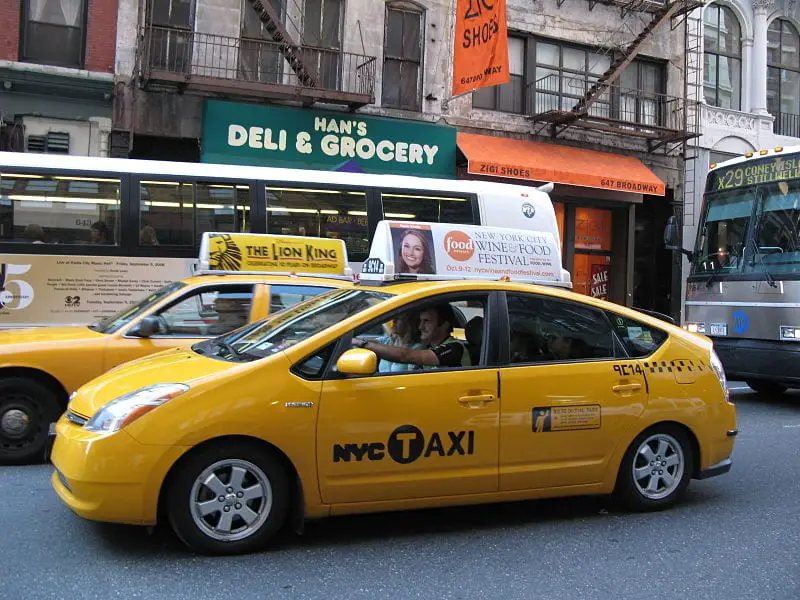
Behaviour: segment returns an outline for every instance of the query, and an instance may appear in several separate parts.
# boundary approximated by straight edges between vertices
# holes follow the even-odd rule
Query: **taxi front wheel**
[[[169,484],[167,509],[170,522],[177,536],[194,551],[206,554],[235,554],[249,552],[263,548],[280,528],[285,520],[288,508],[289,486],[286,470],[275,456],[247,443],[236,442],[223,445],[202,448],[187,457]]]
[[[663,425],[651,428],[639,435],[630,445],[622,462],[618,476],[616,496],[627,508],[638,511],[657,510],[671,506],[683,495],[690,481],[693,462],[693,449],[685,432],[674,426]]]
[[[43,461],[50,423],[57,421],[64,410],[56,395],[49,387],[37,381],[21,377],[10,377],[0,380],[0,465],[27,464]]]

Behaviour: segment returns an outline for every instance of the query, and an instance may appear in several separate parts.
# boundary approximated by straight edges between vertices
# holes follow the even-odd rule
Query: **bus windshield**
[[[753,237],[748,253],[750,257],[744,264],[744,272],[764,273],[766,271],[771,275],[800,273],[800,179],[762,184],[758,189]]]
[[[215,348],[214,356],[228,360],[245,361],[260,359],[284,350],[327,329],[336,324],[391,297],[389,294],[372,291],[344,289],[340,289],[321,294],[281,311],[261,322],[220,337],[196,345],[192,348],[204,355],[210,348]]]
[[[705,220],[698,236],[693,271],[696,275],[731,273],[740,271],[745,252],[747,236],[755,199],[755,186],[748,188],[740,188],[709,194],[706,198],[706,209]]]
[[[171,294],[187,284],[180,282],[173,282],[148,295],[137,303],[124,309],[118,313],[88,327],[93,330],[102,333],[111,334],[141,314],[163,298]]]

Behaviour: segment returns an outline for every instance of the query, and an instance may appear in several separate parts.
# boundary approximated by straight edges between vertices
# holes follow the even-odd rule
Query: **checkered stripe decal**
[[[680,372],[704,372],[708,367],[704,364],[698,361],[690,360],[673,360],[671,361],[662,361],[644,362],[644,366],[651,374],[669,372],[667,373]]]

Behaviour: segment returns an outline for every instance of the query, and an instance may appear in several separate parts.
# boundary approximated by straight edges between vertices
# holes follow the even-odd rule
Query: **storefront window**
[[[611,267],[611,255],[576,254],[574,259],[573,278],[573,291],[601,299],[608,299],[608,289]]]
[[[562,257],[565,253],[565,208],[563,203],[559,202],[553,202],[553,205],[555,213],[559,234],[561,241]]]
[[[267,232],[271,234],[325,237],[344,240],[350,256],[368,253],[369,249],[366,196],[365,192],[338,190],[309,189],[266,187]]]
[[[575,252],[573,272],[574,291],[602,299],[608,299],[610,274],[611,274],[612,210],[578,207],[575,210]]]
[[[610,210],[578,207],[575,212],[576,214],[575,249],[610,251],[612,234],[612,214]]]

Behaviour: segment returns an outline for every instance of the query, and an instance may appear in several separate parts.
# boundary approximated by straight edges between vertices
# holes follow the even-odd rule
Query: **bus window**
[[[203,182],[191,183],[185,182],[145,180],[140,182],[140,225],[139,246],[159,245],[174,246],[185,246],[198,245],[202,234],[207,231],[222,232],[237,232],[246,231],[248,220],[246,215],[249,210],[249,185],[235,185],[229,182]]]
[[[0,240],[7,242],[57,244],[95,244],[118,245],[119,236],[120,178],[74,176],[63,174],[27,174],[4,171],[0,173]]]
[[[174,246],[191,246],[193,242],[193,184],[170,181],[160,181],[142,180],[140,184],[140,242],[147,245]],[[155,242],[150,234],[154,235]]]
[[[474,220],[471,199],[463,197],[447,197],[431,195],[415,195],[383,193],[382,197],[384,218],[394,220],[408,220],[428,222],[437,222],[457,224],[474,224]]]
[[[266,187],[267,232],[271,234],[328,237],[344,240],[351,255],[366,255],[369,251],[368,226],[366,196],[365,192],[336,190]]]
[[[694,274],[731,273],[741,271],[743,253],[745,249],[745,242],[755,197],[753,189],[736,189],[707,195],[707,210],[704,224],[698,239],[698,250],[694,265]]]
[[[246,232],[249,221],[247,215],[249,211],[249,187],[245,185],[237,185],[218,183],[197,183],[195,187],[197,220],[197,228],[195,239],[198,246],[203,232]]]
[[[759,200],[757,206],[755,239],[757,244],[752,244],[748,257],[758,251],[758,255],[745,262],[745,271],[750,272],[762,272],[766,268],[772,274],[800,273],[800,181],[781,181],[772,184],[760,186],[758,194]]]

